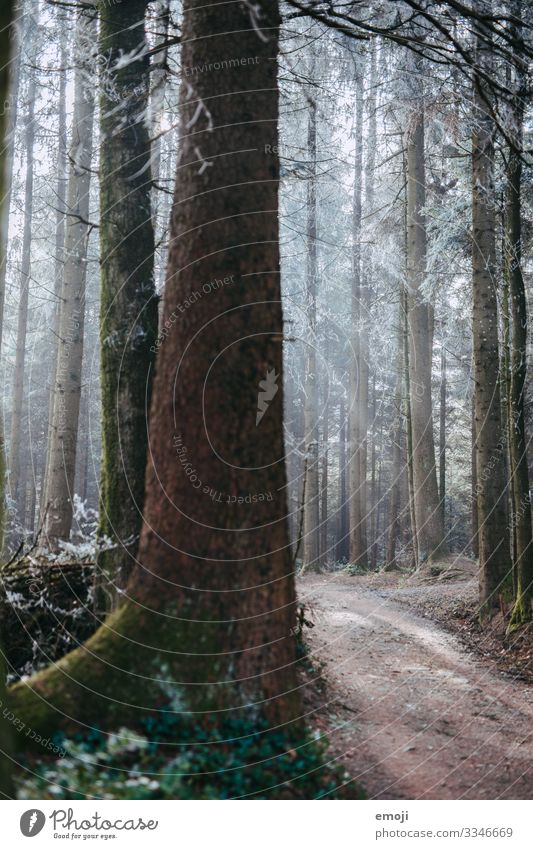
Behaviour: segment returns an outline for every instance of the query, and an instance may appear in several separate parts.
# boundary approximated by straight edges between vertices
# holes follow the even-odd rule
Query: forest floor
[[[313,625],[304,634],[314,672],[307,673],[306,706],[313,724],[330,737],[330,757],[343,762],[352,779],[362,785],[369,799],[531,799],[533,795],[533,707],[532,634],[507,642],[500,622],[484,634],[475,623],[475,598],[477,578],[472,560],[451,560],[441,568],[410,576],[397,573],[350,576],[343,572],[307,575],[299,580],[299,599]]]

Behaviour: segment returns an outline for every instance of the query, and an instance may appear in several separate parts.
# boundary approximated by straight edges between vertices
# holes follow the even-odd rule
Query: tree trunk
[[[346,419],[344,395],[341,394],[339,417],[339,469],[340,473],[339,480],[338,532],[337,535],[336,556],[337,562],[346,562],[349,556],[349,521],[347,495],[347,454],[346,450],[347,434],[347,423]]]
[[[363,464],[361,456],[366,440],[366,428],[367,422],[363,412],[364,403],[368,404],[368,374],[367,367],[362,361],[361,336],[361,328],[366,319],[361,307],[361,248],[363,121],[363,79],[360,69],[357,74],[355,126],[355,155],[353,209],[353,251],[352,312],[351,317],[353,334],[350,385],[350,398],[349,425],[350,429],[349,448],[349,492],[350,538],[349,554],[350,562],[365,569],[368,565],[366,531],[366,458]],[[365,470],[365,482],[362,477],[363,465]]]
[[[322,563],[326,563],[329,559],[328,532],[328,450],[329,428],[329,403],[327,399],[324,405],[323,420],[323,448],[321,462],[321,493],[320,516],[320,559]]]
[[[14,0],[7,0],[0,9],[0,103],[6,103],[10,90],[10,81],[9,77],[11,44],[14,24],[15,6]],[[6,258],[5,254],[7,241],[7,221],[4,209],[9,206],[6,182],[9,186],[10,178],[7,161],[12,154],[7,151],[5,143],[9,121],[6,115],[6,110],[0,110],[0,268],[5,269]],[[11,783],[11,763],[9,757],[11,746],[11,731],[3,710],[0,714],[0,751],[3,755],[0,759],[0,796],[10,798],[13,791]],[[5,501],[5,467],[3,434],[0,430],[0,538],[3,534]],[[5,677],[6,673],[3,652],[0,652],[0,704],[5,705]]]
[[[35,70],[29,69],[28,100],[25,133],[26,165],[22,251],[15,363],[13,377],[13,400],[10,441],[9,482],[10,493],[18,508],[22,506],[24,491],[21,486],[21,463],[24,397],[26,344],[31,266],[31,254],[33,203],[34,158],[36,81]],[[35,39],[38,28],[38,6],[32,2],[28,11],[28,32],[33,32],[32,38]]]
[[[477,70],[474,77],[474,125],[472,141],[472,196],[473,338],[475,397],[476,458],[480,588],[480,611],[482,618],[499,611],[499,596],[510,573],[509,532],[506,519],[505,442],[502,429],[499,384],[499,351],[496,286],[497,276],[495,235],[496,227],[494,173],[494,123],[490,110],[490,94],[481,74],[491,74],[493,67],[489,34],[478,21],[476,25]],[[476,7],[480,13],[487,13],[490,4],[478,1]]]
[[[48,474],[49,449],[52,437],[51,432],[54,402],[59,338],[59,323],[64,262],[67,184],[67,147],[66,102],[67,68],[68,56],[67,46],[68,28],[62,23],[60,42],[60,64],[58,106],[58,145],[57,156],[56,211],[54,276],[54,307],[52,321],[50,384],[48,404],[46,461],[45,466],[45,475],[41,492],[41,515],[44,516]]]
[[[317,362],[316,310],[317,288],[317,212],[316,189],[316,103],[312,98],[308,98],[309,109],[308,128],[308,153],[310,165],[310,172],[307,183],[307,322],[309,337],[307,348],[305,410],[305,450],[307,465],[306,490],[304,512],[303,570],[316,570],[320,564],[320,521],[319,466],[318,449],[319,443],[318,420],[318,385]]]
[[[446,352],[444,344],[444,339],[441,340],[440,381],[440,398],[439,421],[439,498],[442,517],[441,518],[443,529],[445,529],[446,513],[446,415],[447,393],[447,369]]]
[[[97,34],[96,19],[93,13],[81,10],[78,14],[75,42],[79,50],[80,63],[76,69],[74,95],[74,105],[67,204],[67,227],[64,265],[60,299],[53,413],[51,423],[45,503],[46,515],[44,533],[50,549],[57,552],[60,540],[69,540],[73,513],[73,504],[82,374],[87,264],[87,247],[89,235],[89,210],[94,110],[91,49],[95,43]]]
[[[181,91],[182,150],[174,208],[163,317],[168,332],[160,348],[152,398],[144,522],[136,567],[124,601],[86,645],[12,690],[15,714],[38,732],[76,722],[108,726],[132,722],[161,708],[185,714],[195,711],[194,724],[221,722],[226,714],[257,727],[261,717],[286,727],[300,713],[295,678],[295,593],[288,534],[283,436],[282,321],[279,264],[278,207],[279,157],[264,150],[276,150],[278,113],[277,60],[279,17],[277,2],[264,3],[262,16],[242,5],[213,2],[208,6],[187,0],[184,4],[182,67],[193,67],[237,55],[252,56],[257,60],[221,73],[197,75],[191,85],[184,79]],[[201,293],[190,307],[179,309],[194,291]]]
[[[432,348],[431,344],[430,309],[423,287],[426,270],[426,231],[423,209],[425,205],[425,136],[423,102],[418,99],[412,113],[407,139],[407,274],[409,291],[408,304],[410,402],[413,452],[413,481],[418,553],[417,559],[419,564],[445,553],[446,547],[438,494],[434,444],[431,381]],[[416,87],[416,98],[423,98],[419,75],[412,83]],[[420,74],[420,69],[416,66],[414,72]]]
[[[13,0],[8,0],[5,10],[6,20],[13,20],[11,28],[2,32],[8,33],[12,41],[12,55],[9,73],[9,87],[6,78],[2,114],[2,139],[6,146],[3,156],[3,184],[2,219],[0,230],[0,352],[2,347],[3,338],[7,263],[7,253],[9,222],[12,196],[15,141],[19,102],[21,61],[22,57],[21,48],[22,32],[24,28],[23,22],[23,0],[19,3],[18,16]],[[7,103],[9,108],[4,108]]]
[[[99,48],[102,80],[100,138],[100,187],[101,315],[100,319],[102,415],[102,444],[98,565],[101,581],[97,605],[113,607],[117,599],[117,589],[124,588],[135,561],[142,518],[147,438],[146,418],[150,397],[157,327],[157,305],[154,286],[154,235],[151,207],[150,141],[145,119],[149,100],[149,66],[143,22],[148,0],[134,0],[110,4],[101,0]],[[128,64],[122,61],[123,55],[134,57]]]
[[[533,558],[531,505],[524,409],[524,393],[527,365],[527,330],[528,326],[527,303],[521,264],[522,227],[521,222],[521,196],[523,117],[525,89],[525,81],[521,66],[516,64],[516,95],[513,100],[513,147],[509,148],[507,162],[505,256],[505,269],[509,285],[512,320],[511,353],[510,427],[509,434],[511,467],[510,471],[513,482],[516,575],[517,579],[516,599],[510,625],[511,629],[529,622],[532,617],[533,575]],[[518,58],[522,62],[522,28],[520,24],[513,23],[512,36]],[[521,21],[522,11],[521,0],[510,0],[509,10],[515,21]]]
[[[404,343],[403,320],[403,310],[400,295],[400,302],[398,316],[397,365],[397,371],[394,398],[394,410],[395,416],[391,435],[392,439],[392,479],[390,489],[389,533],[387,543],[384,571],[392,571],[397,568],[396,553],[396,547],[400,532],[401,473],[402,405],[402,391],[404,383],[404,361],[403,353]]]

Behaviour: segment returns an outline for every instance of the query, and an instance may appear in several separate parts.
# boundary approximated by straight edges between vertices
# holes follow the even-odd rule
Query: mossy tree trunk
[[[95,11],[81,10],[78,14],[75,42],[79,53],[79,64],[76,69],[68,193],[65,253],[60,297],[53,411],[50,426],[45,504],[45,536],[50,549],[57,550],[60,541],[69,539],[72,523],[74,486],[82,377],[87,266],[87,248],[89,236],[89,210],[94,110],[94,82],[92,78],[93,51],[97,33]]]
[[[151,149],[147,119],[150,95],[150,72],[144,24],[147,0],[122,0],[111,4],[102,0],[100,8],[100,32],[99,45],[101,82],[100,123],[100,194],[101,316],[100,320],[102,419],[102,445],[100,502],[99,605],[110,608],[116,603],[118,589],[124,589],[135,562],[142,519],[147,437],[147,412],[149,408],[157,321],[157,304],[154,285],[154,234],[151,200]]]
[[[522,233],[521,200],[523,127],[524,100],[526,89],[520,48],[523,44],[521,26],[522,7],[521,0],[511,0],[509,10],[513,18],[512,33],[513,42],[516,46],[517,60],[514,70],[515,95],[513,99],[512,144],[507,157],[507,169],[505,239],[505,269],[509,287],[512,323],[511,344],[511,374],[509,422],[509,435],[514,517],[516,576],[516,600],[510,627],[520,626],[532,620],[533,578],[533,559],[531,503],[524,407],[524,395],[527,365],[527,331],[528,325],[527,302],[522,269]]]
[[[500,366],[496,283],[498,275],[496,259],[496,203],[494,179],[494,147],[495,127],[490,108],[490,93],[484,80],[493,72],[490,35],[479,20],[476,24],[476,71],[474,79],[472,158],[472,207],[473,333],[476,475],[480,589],[480,612],[483,619],[500,610],[499,597],[511,572],[509,536],[506,513],[505,438],[502,426],[499,377]],[[477,0],[477,12],[490,15],[491,4]]]
[[[288,723],[298,715],[295,675],[295,641],[291,629],[295,615],[295,595],[288,534],[283,433],[282,335],[278,219],[279,162],[276,153],[278,112],[277,57],[279,18],[277,3],[264,4],[262,15],[240,4],[213,2],[207,5],[189,0],[184,3],[182,67],[221,62],[229,55],[248,58],[246,63],[183,82],[181,93],[182,150],[171,227],[171,243],[163,312],[165,335],[160,346],[152,399],[144,522],[138,554],[139,563],[129,583],[125,601],[85,645],[50,668],[12,690],[17,715],[34,728],[44,730],[77,722],[96,725],[130,722],[172,701],[179,713],[196,712],[195,721],[211,722],[229,713],[256,723],[262,715],[277,723]],[[279,389],[265,406],[265,391],[274,379]],[[258,406],[265,413],[257,423]]]

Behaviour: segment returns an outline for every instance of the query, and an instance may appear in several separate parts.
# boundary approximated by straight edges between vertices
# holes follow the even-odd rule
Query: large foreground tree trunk
[[[501,418],[499,374],[500,369],[496,286],[497,274],[495,234],[496,230],[496,213],[494,175],[494,121],[490,111],[490,94],[483,79],[484,74],[490,75],[493,67],[489,34],[477,23],[477,67],[479,71],[474,78],[474,125],[472,141],[472,240],[473,290],[473,344],[475,389],[476,485],[478,516],[480,611],[482,618],[499,610],[499,597],[510,570],[509,532],[506,519],[505,441]],[[480,13],[490,12],[490,4],[478,0],[477,7]]]
[[[276,155],[264,151],[277,149],[277,46],[279,19],[277,3],[264,4],[261,16],[240,4],[188,2],[184,3],[182,67],[222,62],[227,55],[250,57],[249,63],[218,73],[204,73],[181,87],[182,150],[172,219],[171,242],[163,315],[165,337],[160,345],[152,400],[144,523],[139,550],[139,563],[129,583],[125,601],[88,643],[53,667],[14,687],[13,700],[18,717],[37,730],[69,725],[73,720],[100,725],[127,722],[172,701],[178,712],[197,711],[196,720],[215,721],[227,712],[256,724],[262,715],[277,723],[290,722],[298,713],[295,679],[295,642],[291,630],[295,614],[295,595],[288,534],[282,416],[282,320],[279,265],[278,218],[279,163]]]
[[[72,522],[74,486],[82,376],[87,265],[87,245],[89,234],[89,207],[94,109],[94,85],[91,73],[92,51],[97,35],[95,12],[80,11],[78,17],[75,39],[80,59],[75,78],[74,105],[67,204],[67,227],[62,285],[60,291],[57,351],[53,409],[50,429],[45,504],[45,535],[51,549],[56,551],[59,541],[69,539]]]
[[[157,322],[157,306],[154,284],[154,236],[151,201],[151,149],[147,125],[150,85],[149,63],[143,23],[148,0],[126,0],[111,3],[101,0],[100,31],[101,99],[100,146],[101,352],[102,438],[100,516],[99,534],[101,543],[98,564],[101,573],[99,602],[112,608],[116,600],[116,590],[124,587],[134,565],[142,519],[147,437],[146,419],[149,406]]]

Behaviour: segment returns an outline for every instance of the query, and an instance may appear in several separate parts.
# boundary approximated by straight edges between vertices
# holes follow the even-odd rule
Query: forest
[[[530,480],[533,473],[533,379],[529,308],[533,293],[532,79],[533,5],[523,0],[76,0],[2,0],[0,11],[0,553],[0,793],[5,800],[436,799],[532,799],[533,539]]]

